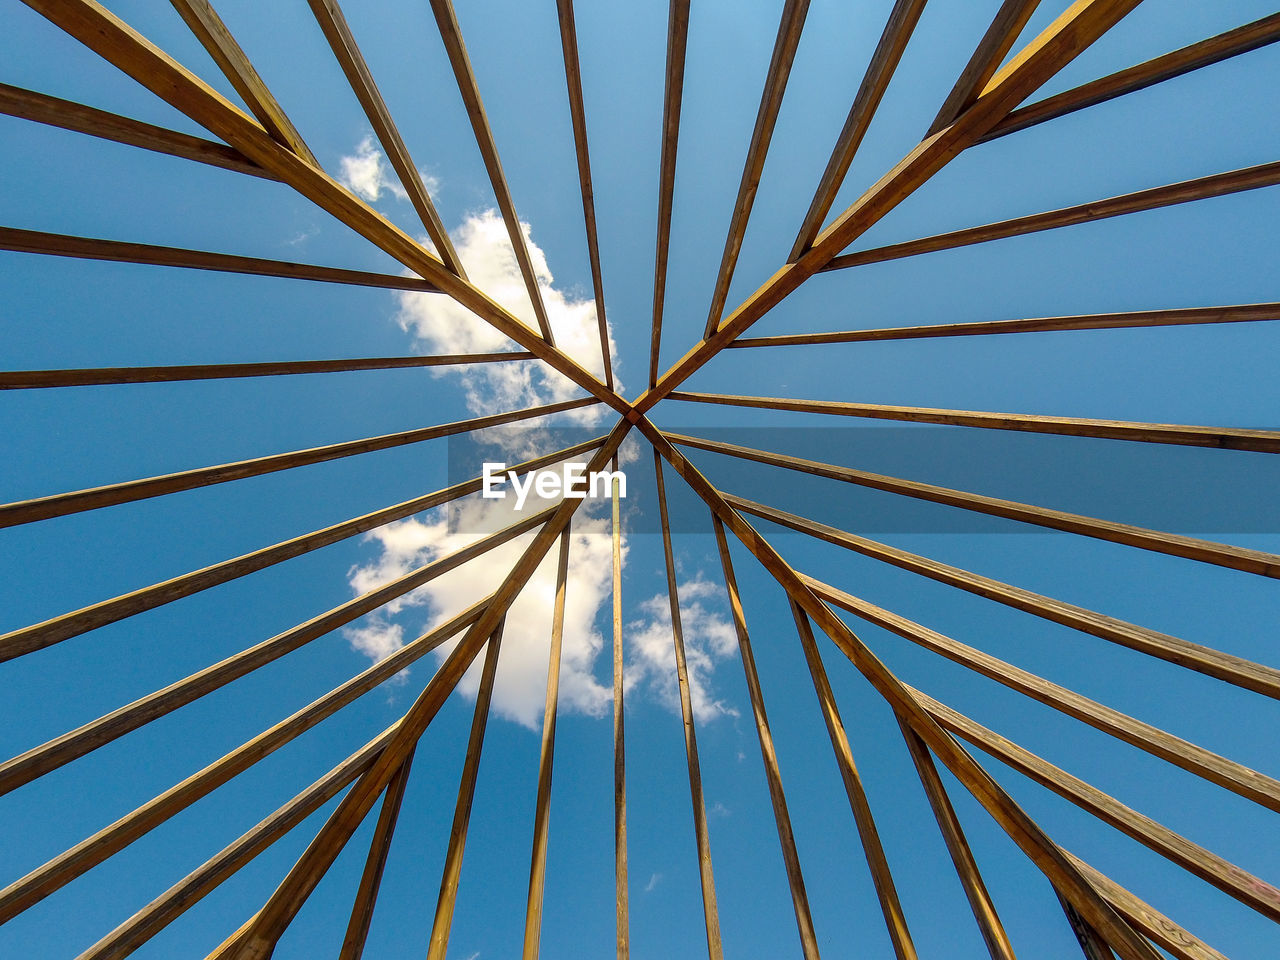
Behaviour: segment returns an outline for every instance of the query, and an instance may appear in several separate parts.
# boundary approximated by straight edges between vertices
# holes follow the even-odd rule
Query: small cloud
[[[291,238],[284,241],[288,246],[295,247],[304,244],[319,233],[318,228],[313,227],[306,230],[300,231]]]
[[[709,816],[716,817],[727,817],[731,816],[731,811],[721,801],[716,800],[708,812]]]
[[[653,873],[643,889],[647,893],[651,892],[658,886],[662,879],[662,873]]]
[[[372,135],[366,135],[357,146],[354,154],[341,157],[339,164],[339,181],[359,197],[370,202],[377,201],[384,191],[401,200],[407,199],[407,193],[391,171],[384,155],[375,144]]]

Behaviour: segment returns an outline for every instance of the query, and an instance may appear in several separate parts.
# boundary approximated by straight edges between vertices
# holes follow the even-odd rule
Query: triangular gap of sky
[[[1274,323],[726,351],[689,381],[690,390],[1271,428],[1280,420]],[[814,278],[753,328],[760,334],[1273,301],[1279,193],[1273,188]],[[6,501],[466,418],[499,384],[412,370],[5,393],[0,499]],[[386,291],[3,253],[1,366],[11,369],[406,355],[438,345],[441,326]],[[854,246],[876,246],[1275,160],[1277,45],[965,152]],[[447,485],[444,440],[5,530],[3,630],[13,629]],[[397,273],[395,262],[285,187],[3,116],[4,225]],[[356,538],[3,665],[0,754],[16,754],[349,599],[357,576],[388,556],[381,541]],[[450,590],[357,633],[339,631],[0,800],[0,883],[22,875],[369,665],[359,637],[418,636]],[[1274,776],[1275,708],[1263,698],[760,522],[796,568]],[[781,957],[800,953],[742,672],[730,645],[714,541],[697,498],[668,470],[686,620],[706,688],[699,736],[726,956]],[[1086,539],[1045,533],[954,532],[953,513],[936,506],[914,530],[863,533],[919,553],[1263,663],[1274,663],[1275,592],[1263,578]],[[400,715],[435,667],[430,656],[1,929],[0,955],[59,958],[84,949]],[[609,319],[627,395],[640,392],[647,366],[666,29],[665,4],[578,4],[577,21]],[[700,337],[782,4],[751,1],[692,5],[661,367]],[[640,640],[662,635],[662,543],[634,512],[623,587],[633,685],[627,712],[633,956],[695,958],[705,950],[680,722],[671,702],[671,660],[645,659]],[[591,286],[554,5],[460,0],[457,12],[519,212],[546,261],[565,316],[581,321]],[[903,678],[1261,877],[1280,879],[1280,847],[1268,812],[851,617],[850,625]],[[733,547],[823,956],[893,956],[783,594],[748,553]],[[570,618],[579,654],[558,735],[542,951],[547,958],[608,955],[613,948],[611,727],[598,691],[608,686],[608,595]],[[811,8],[729,300],[740,302],[782,263],[892,3],[816,1]],[[542,649],[511,646],[509,680],[488,731],[449,955],[462,958],[512,957],[521,943],[537,766]],[[1160,514],[1180,487],[1206,500],[1263,504],[1276,482],[1264,455],[1195,449],[1119,451],[1111,440],[1016,438],[992,464],[937,462],[937,482],[967,470],[993,495],[1062,497],[1055,505],[1121,520]],[[493,197],[427,4],[347,4],[346,15],[448,228],[491,253]],[[921,956],[986,956],[888,708],[837,650],[822,647]],[[224,0],[217,7],[327,171],[369,190],[368,125],[306,6]],[[1270,922],[996,763],[982,762],[1060,843],[1236,960],[1274,956],[1278,936]],[[395,958],[424,954],[473,700],[455,695],[421,741],[365,956]],[[918,141],[999,3],[929,4],[834,208],[841,210]],[[4,81],[199,135],[198,127],[22,5],[0,9]],[[946,781],[1016,950],[1068,957],[1077,949],[1048,884],[957,783]],[[1274,12],[1266,1],[1211,4],[1148,0],[1044,88],[1047,95]],[[203,955],[261,905],[333,807],[331,802],[137,952],[143,958]],[[844,510],[889,510],[875,495],[693,451],[690,456],[724,487],[835,524]],[[792,427],[840,429],[827,458],[881,470],[854,426],[803,415],[664,402],[653,418],[671,430],[734,427],[785,450]],[[366,822],[279,944],[276,960],[336,952],[372,828]],[[229,97],[229,85],[168,5],[119,1],[112,10]],[[1274,525],[1180,531],[1275,552]],[[421,234],[411,207],[383,184],[370,202],[403,229]],[[627,471],[638,502],[653,495],[652,459],[644,443]],[[1044,2],[1021,38],[1030,39],[1067,5]],[[574,551],[598,560],[600,536],[584,536]],[[1137,488],[1152,493],[1108,501],[1096,492]],[[944,451],[952,428],[926,428]]]

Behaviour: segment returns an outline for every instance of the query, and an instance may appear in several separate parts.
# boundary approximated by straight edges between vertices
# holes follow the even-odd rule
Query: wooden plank
[[[270,136],[312,166],[319,167],[318,162],[227,27],[207,0],[171,0],[171,3]]]
[[[1015,960],[1014,951],[996,910],[949,797],[926,745],[910,725],[899,717],[898,722],[916,770],[975,919],[992,960]]]
[[[29,6],[261,166],[269,170],[313,202],[469,310],[620,413],[630,413],[630,404],[477,288],[452,273],[415,240],[322,171],[277,143],[242,111],[94,0],[23,0]]]
[[[670,0],[669,5],[662,135],[658,195],[658,206],[654,285],[648,384],[651,390],[657,381],[665,296],[674,187],[689,19],[690,0]]]
[[[107,240],[4,227],[0,227],[0,250],[75,258],[184,268],[335,283],[367,287],[428,292],[438,292],[435,285],[418,277],[407,277],[309,264],[147,244]]]
[[[263,960],[334,861],[410,749],[438,712],[450,687],[468,669],[478,652],[583,500],[567,497],[542,527],[499,586],[482,616],[472,625],[411,708],[377,762],[357,782],[262,909],[210,956],[219,960]],[[622,419],[587,466],[588,473],[602,469],[628,434],[631,424]]]
[[[277,177],[227,145],[182,133],[77,103],[0,82],[0,113],[202,163],[267,180],[277,180]]]
[[[1280,431],[1214,427],[976,411],[828,401],[683,392],[677,391],[669,395],[669,399],[733,406],[863,418],[939,424],[1156,443],[1209,447],[1280,454]]]
[[[801,575],[801,579],[816,595],[872,623],[1043,704],[1267,808],[1280,813],[1280,784],[1277,780],[1043,678],[831,586]]]
[[[1280,14],[1273,14],[1246,25],[1229,31],[1017,109],[977,142],[983,143],[1091,106],[1111,100],[1259,48],[1280,40]]]
[[[1280,891],[1270,884],[1129,807],[1104,792],[916,689],[917,699],[943,728],[959,736],[1018,772],[1066,799],[1095,817],[1141,843],[1190,873],[1210,883],[1273,921],[1280,922]]]
[[[573,0],[556,0],[569,103],[582,201],[598,331],[606,386],[615,390],[599,252],[592,180]]]
[[[431,0],[431,6],[459,88],[503,220],[543,338],[548,345],[554,346],[554,337],[522,226],[516,211],[499,157],[495,140],[481,98],[477,81],[470,62],[451,0]]]
[[[176,492],[265,474],[483,429],[487,427],[537,418],[594,404],[592,397],[507,413],[305,449],[58,494],[0,505],[0,528],[170,494]]]
[[[992,21],[943,104],[926,134],[926,139],[951,123],[975,101],[977,92],[990,81],[1038,6],[1040,0],[1004,0]]]
[[[655,448],[654,462],[673,635],[673,642],[682,716],[696,842],[709,958],[713,960],[723,960],[723,954],[699,759],[696,740],[695,720],[685,652],[674,561],[661,458]]]
[[[611,499],[613,638],[613,710],[615,886],[616,914],[616,955],[619,960],[629,960],[629,893],[628,889],[624,709],[624,675],[621,580],[622,568],[619,480],[616,476],[612,482]],[[615,455],[612,464],[613,472],[618,472],[618,461]]]
[[[171,602],[383,525],[450,502],[481,490],[482,478],[476,477],[464,482],[203,568],[0,635],[0,662],[38,650],[105,625]],[[511,467],[518,473],[523,474],[598,447],[602,439],[597,439]]]
[[[806,960],[818,960],[820,954],[780,772],[776,751],[768,721],[758,674],[723,524],[712,514],[717,544],[756,727],[756,731],[787,876],[803,954]]]
[[[120,851],[343,708],[404,670],[479,618],[483,610],[483,603],[473,606],[263,731],[233,750],[9,884],[0,893],[0,915],[5,923]]]
[[[1050,211],[852,253],[833,258],[822,270],[829,271],[898,259],[1095,221],[1280,184],[1280,162],[1272,162]]]
[[[398,369],[500,362],[534,359],[532,354],[522,351],[500,353],[358,358],[322,360],[96,368],[10,371],[0,371],[0,390],[46,388],[133,383],[176,382],[217,379],[228,379],[390,369]]]
[[[1105,941],[1098,933],[1056,889],[1055,894],[1062,908],[1073,933],[1082,950],[1085,960],[1115,960],[1114,955]]]
[[[1051,528],[1274,578],[1280,577],[1280,556],[1268,553],[1066,512],[867,472],[700,438],[665,433],[666,438],[675,443],[857,485],[1036,525]]]
[[[0,764],[0,796],[217,689],[370,612],[501,544],[533,529],[548,518],[545,511],[511,525],[475,543],[442,557],[255,645],[117,709]]]
[[[459,787],[429,944],[427,960],[445,960],[480,762],[502,635],[502,621],[489,642],[466,749]]]
[[[411,753],[386,788],[363,871],[358,886],[345,936],[339,952],[339,960],[361,960],[366,942],[382,878],[412,765],[413,754]]]
[[[896,0],[853,101],[852,105],[788,257],[789,263],[798,260],[811,246],[823,225],[857,151],[870,125],[925,6],[926,0]]]
[[[811,250],[780,269],[721,323],[714,335],[693,347],[633,404],[636,412],[645,413],[848,246],[954,158],[1136,6],[1140,0],[1078,0],[992,78],[973,106],[951,125],[918,145],[814,239]]]
[[[1280,670],[1260,664],[1023,589],[781,511],[724,492],[724,500],[735,508],[853,551],[1017,609],[1268,696],[1280,700]]]
[[[863,850],[873,881],[890,940],[898,960],[914,960],[917,955],[906,921],[865,789],[858,773],[845,727],[839,713],[832,689],[805,610],[791,598],[791,607],[797,630],[854,818]]]
[[[1068,852],[1063,851],[1073,864],[1114,908],[1138,929],[1178,960],[1228,960],[1224,955],[1181,927],[1127,890]]]
[[[227,846],[78,956],[76,960],[120,960],[130,955],[284,835],[301,823],[370,767],[394,730],[393,725]]]
[[[704,333],[704,339],[713,334],[721,319],[777,119],[809,6],[809,0],[786,0],[783,10],[733,211],[718,272]]]
[[[310,7],[389,161],[444,264],[459,277],[466,279],[466,274],[418,169],[415,164],[360,50],[337,0],[309,0]]]
[[[644,417],[636,425],[651,443],[796,602],[833,641],[897,713],[907,719],[934,752],[1041,871],[1065,894],[1091,923],[1105,932],[1125,960],[1160,960],[1157,953],[1088,882],[1065,854],[957,742],[938,726],[903,685],[779,555],[721,496],[699,471]]]
[[[561,537],[553,611],[539,767],[532,847],[522,955],[525,960],[536,960],[539,953],[543,901],[545,889],[545,874],[556,728],[566,592],[571,529],[567,526]]]
[[[1110,329],[1219,323],[1272,321],[1280,318],[1280,303],[1257,304],[1128,312],[1088,315],[914,326],[740,339],[728,344],[728,348],[826,344],[852,342],[1009,334],[1094,329]]]

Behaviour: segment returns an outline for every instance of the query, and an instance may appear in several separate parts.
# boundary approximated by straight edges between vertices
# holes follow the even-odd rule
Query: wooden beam
[[[1280,162],[1272,162],[1046,212],[839,256],[832,259],[822,270],[829,271],[898,259],[1105,219],[1280,184]]]
[[[796,602],[833,641],[897,713],[907,719],[934,752],[1041,871],[1060,888],[1095,927],[1105,931],[1125,960],[1160,960],[1152,948],[1089,883],[1065,854],[955,740],[938,726],[904,686],[759,534],[721,497],[718,492],[646,417],[636,424],[651,443]]]
[[[656,253],[648,384],[651,390],[657,381],[665,296],[674,187],[690,7],[690,0],[670,0],[669,4],[662,139],[659,178]]]
[[[1280,454],[1280,431],[1212,427],[1019,414],[827,401],[682,392],[669,394],[669,399],[733,406],[874,419],[941,424],[1017,431],[1241,450]]]
[[[1080,872],[1111,905],[1135,927],[1178,960],[1228,960],[1224,955],[1181,927],[1127,890],[1067,851],[1062,851]]]
[[[259,377],[476,364],[535,359],[531,353],[521,351],[499,353],[360,358],[304,361],[286,361],[184,365],[10,371],[0,371],[0,390],[48,388],[135,383],[171,382]]]
[[[722,960],[723,954],[698,751],[691,691],[685,652],[674,561],[661,458],[655,448],[654,461],[673,636],[673,641],[686,753],[708,949],[709,960]]]
[[[1098,933],[1055,888],[1055,894],[1086,960],[1115,960],[1114,954],[1104,940]]]
[[[483,612],[483,601],[472,606],[267,729],[135,809],[102,828],[0,890],[0,922],[6,922],[111,857],[351,703],[401,672],[477,620]]]
[[[459,788],[426,960],[445,960],[467,835],[490,706],[502,632],[502,620],[488,646],[460,777]]]
[[[477,288],[455,275],[418,243],[328,175],[269,137],[260,126],[217,92],[148,41],[95,0],[24,0],[28,5],[249,158],[269,170],[327,212],[371,242],[590,393],[624,415],[630,412],[631,405]]]
[[[756,727],[757,735],[788,881],[804,960],[818,960],[820,955],[777,758],[737,583],[722,522],[712,514],[717,544]]]
[[[385,867],[410,773],[413,756],[412,751],[386,788],[364,867],[353,904],[348,926],[339,953],[339,960],[361,960],[366,942]]]
[[[554,346],[554,337],[522,225],[516,211],[499,157],[495,140],[487,118],[477,83],[451,0],[430,0],[440,35],[446,49],[504,224],[543,338],[547,344]]]
[[[0,250],[75,258],[184,268],[335,283],[366,287],[427,292],[438,292],[435,285],[418,277],[409,277],[188,249],[49,233],[0,226]]]
[[[277,180],[277,177],[227,145],[182,133],[77,103],[0,82],[0,113],[120,143],[190,160],[268,180]]]
[[[974,104],[951,125],[918,145],[818,236],[808,252],[780,269],[721,323],[715,334],[692,348],[634,403],[635,412],[645,413],[727,345],[791,293],[954,158],[1136,6],[1140,0],[1078,0],[995,75]]]
[[[598,331],[606,386],[611,390],[615,389],[600,260],[582,84],[573,0],[556,0],[571,119],[579,177]]]
[[[545,510],[427,564],[272,637],[29,750],[0,764],[0,796],[219,688],[368,613],[479,556],[491,548],[530,531],[548,518]]]
[[[789,263],[798,260],[811,246],[823,225],[857,151],[870,125],[925,6],[926,0],[896,0],[853,101],[851,108],[788,257]]]
[[[389,161],[444,264],[459,277],[466,279],[466,274],[418,169],[415,164],[360,50],[337,0],[309,0],[310,7]]]
[[[828,344],[850,342],[939,338],[958,336],[973,336],[1094,329],[1109,329],[1242,322],[1272,321],[1280,318],[1280,302],[1242,305],[1129,312],[1089,315],[883,328],[825,333],[789,335],[740,339],[728,344],[729,348]]]
[[[754,515],[824,541],[1054,622],[1261,694],[1280,700],[1280,670],[1209,648],[942,563],[723,492],[724,500],[739,511]]]
[[[993,757],[1176,864],[1183,869],[1213,885],[1273,921],[1280,922],[1280,891],[1270,884],[1129,807],[1097,788],[923,693],[914,691],[919,701],[942,728],[956,734]]]
[[[617,960],[629,960],[629,893],[628,889],[624,709],[624,673],[621,582],[622,565],[619,480],[616,476],[612,482],[611,499],[613,639],[613,732],[614,754],[614,831],[615,853],[616,945]],[[614,472],[618,472],[618,461],[615,455],[612,466]]]
[[[522,957],[526,960],[536,960],[539,954],[548,836],[558,699],[571,528],[567,527],[561,536],[555,591],[540,755],[528,894],[527,899]]]
[[[1091,106],[1114,99],[1239,55],[1280,40],[1280,14],[1273,14],[1246,25],[1218,35],[1015,110],[977,142],[983,143]]]
[[[773,51],[766,78],[713,293],[703,339],[712,335],[720,323],[775,126],[809,6],[809,0],[785,0]]]
[[[1013,665],[833,587],[802,575],[803,582],[819,597],[859,617],[1064,714],[1273,811],[1280,812],[1280,782],[1268,776]]]
[[[927,746],[908,723],[899,718],[898,722],[916,770],[975,919],[992,960],[1015,960],[1014,951],[989,894],[962,828]]]
[[[583,500],[567,497],[542,527],[500,585],[480,619],[472,625],[407,714],[378,761],[358,781],[268,901],[264,908],[212,954],[217,960],[263,960],[348,841],[414,743],[439,711],[449,688],[466,671],[489,636]],[[630,430],[630,421],[621,420],[589,463],[587,473],[602,469]]]
[[[272,813],[79,955],[76,960],[124,960],[284,835],[304,821],[370,767],[394,731],[394,724]]]
[[[478,492],[482,485],[482,477],[476,477],[464,482],[203,568],[0,635],[0,663],[100,627],[177,600],[375,528]],[[603,441],[599,438],[510,468],[521,475],[596,448]]]
[[[988,28],[926,133],[926,139],[950,124],[975,101],[977,92],[990,81],[1037,8],[1040,0],[1004,0]]]
[[[1273,578],[1280,578],[1280,556],[1268,553],[1066,512],[853,469],[694,437],[664,434],[671,442],[839,481],[1044,527],[1068,532]]]
[[[487,427],[537,418],[594,404],[594,398],[584,398],[524,410],[305,449],[58,494],[0,505],[0,528],[170,494],[176,492],[265,474],[483,429]]]
[[[915,960],[917,953],[911,937],[865,789],[856,766],[847,734],[805,610],[790,598],[797,630],[847,795],[893,949],[898,960]]]
[[[170,0],[174,7],[269,135],[277,142],[313,166],[320,166],[315,158],[240,46],[207,0]]]

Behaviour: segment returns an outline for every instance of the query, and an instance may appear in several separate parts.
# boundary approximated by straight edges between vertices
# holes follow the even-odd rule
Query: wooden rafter
[[[615,890],[616,912],[616,955],[619,960],[629,960],[630,955],[626,801],[624,700],[625,692],[621,588],[622,562],[619,480],[616,475],[611,484],[612,597],[613,710]],[[612,464],[613,472],[618,472],[618,460],[615,454]]]

